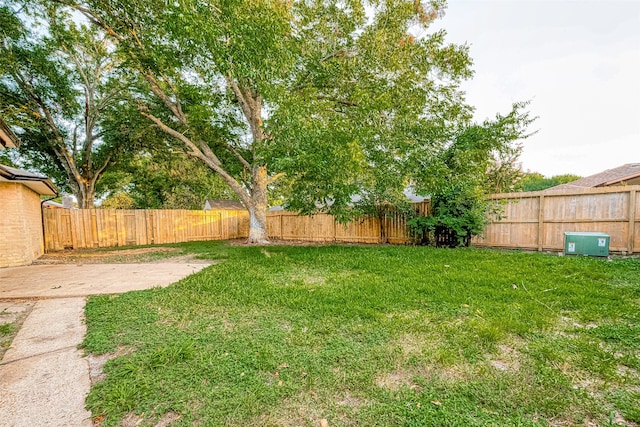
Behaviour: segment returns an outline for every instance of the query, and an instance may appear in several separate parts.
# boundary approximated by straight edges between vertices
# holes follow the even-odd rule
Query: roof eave
[[[43,195],[58,196],[59,191],[53,182],[48,178],[35,176],[31,174],[27,175],[12,172],[0,166],[0,182],[18,183],[26,186],[38,194]],[[20,171],[13,168],[14,171]]]
[[[638,178],[640,178],[640,172],[634,174],[620,178],[618,178],[614,180],[608,181],[598,185],[598,187],[603,186],[608,186],[622,182]]]

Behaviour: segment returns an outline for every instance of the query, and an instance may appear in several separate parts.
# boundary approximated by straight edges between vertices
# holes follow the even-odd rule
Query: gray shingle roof
[[[207,199],[205,203],[204,210],[247,210],[244,206],[240,201],[234,200],[212,199]]]
[[[640,163],[629,163],[616,168],[611,169],[568,183],[549,188],[548,190],[565,190],[585,188],[601,187],[615,184],[640,177]]]
[[[57,195],[58,191],[55,185],[46,177],[30,172],[0,164],[0,182],[13,182],[25,185],[41,195]]]

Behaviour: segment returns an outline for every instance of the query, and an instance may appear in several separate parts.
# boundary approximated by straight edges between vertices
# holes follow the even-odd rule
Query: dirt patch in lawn
[[[133,412],[129,412],[126,416],[122,418],[120,425],[123,427],[137,427],[141,425],[151,425],[148,420],[145,420],[144,414],[140,415]],[[174,412],[168,412],[161,417],[153,426],[156,427],[167,427],[171,425],[180,418],[180,415]],[[94,420],[94,425],[102,425],[101,420]]]
[[[17,300],[0,300],[0,361],[1,361],[24,321],[33,308],[35,301],[33,300]]]
[[[271,238],[266,246],[326,246],[330,245],[349,246],[371,246],[376,244],[358,243],[353,243],[337,241],[316,241],[294,240],[285,240],[275,239]],[[236,239],[228,240],[227,243],[230,246],[257,246],[252,243],[248,243],[246,237],[241,239]]]
[[[105,379],[104,366],[110,360],[132,353],[135,349],[127,347],[119,347],[115,353],[106,353],[98,355],[92,354],[87,354],[86,357],[88,362],[89,368],[90,380],[92,385]]]
[[[47,264],[95,264],[114,263],[119,264],[161,262],[194,262],[194,255],[180,255],[184,252],[180,248],[168,247],[147,247],[145,248],[138,248],[114,250],[96,249],[89,249],[67,250],[56,252],[48,253],[42,256],[33,263],[38,265]]]

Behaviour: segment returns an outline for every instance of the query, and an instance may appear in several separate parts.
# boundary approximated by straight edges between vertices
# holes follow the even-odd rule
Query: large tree
[[[280,178],[291,191],[290,206],[307,213],[320,208],[335,213],[343,212],[351,197],[363,188],[363,177],[385,157],[385,164],[401,163],[413,155],[427,159],[471,115],[458,88],[460,81],[471,76],[467,47],[445,44],[445,32],[428,30],[444,4],[441,0],[424,3],[412,0],[365,1],[349,0],[345,2],[269,0],[227,0],[166,2],[161,0],[115,2],[108,0],[57,0],[61,4],[73,7],[115,40],[131,71],[131,78],[144,81],[147,90],[138,93],[139,111],[154,125],[183,144],[186,152],[202,161],[225,181],[251,213],[249,242],[266,243],[267,187]]]
[[[123,86],[116,73],[116,61],[110,39],[96,27],[76,24],[68,14],[50,13],[42,9],[20,7],[0,6],[0,111],[9,124],[13,126],[23,143],[20,148],[20,159],[25,166],[39,170],[54,178],[59,186],[76,195],[80,208],[93,208],[96,183],[122,149],[116,141],[105,143],[101,126],[108,108],[117,101]],[[38,28],[30,32],[27,27]]]

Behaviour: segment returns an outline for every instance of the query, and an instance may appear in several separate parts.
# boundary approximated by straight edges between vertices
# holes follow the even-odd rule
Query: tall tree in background
[[[39,170],[54,178],[60,187],[71,191],[77,197],[80,208],[90,208],[94,206],[96,183],[114,159],[121,147],[116,143],[104,144],[101,121],[108,107],[116,102],[122,86],[115,72],[116,67],[113,46],[103,32],[96,27],[77,25],[68,16],[57,12],[53,14],[22,7],[18,15],[11,7],[3,6],[0,10],[1,37],[0,52],[0,111],[8,123],[13,126],[23,143],[20,148],[21,158],[26,166]],[[33,28],[44,21],[48,22],[33,32],[28,31],[24,21],[28,21]]]
[[[352,195],[360,192],[380,155],[393,170],[413,155],[427,160],[470,116],[470,108],[466,106],[458,83],[472,75],[466,47],[445,44],[443,31],[431,32],[428,28],[443,6],[443,1],[422,2],[411,0],[367,1],[351,0],[344,2],[269,0],[229,0],[167,2],[160,0],[117,2],[105,0],[57,1],[74,8],[116,41],[121,54],[125,57],[133,78],[145,82],[147,90],[138,93],[139,111],[154,125],[183,144],[185,151],[203,162],[223,179],[251,213],[249,242],[266,243],[267,188],[279,178],[292,190],[289,207],[308,213],[320,208],[333,213],[344,212]]]
[[[105,174],[98,187],[101,193],[108,195],[102,204],[104,208],[148,209],[202,209],[206,199],[231,199],[235,198],[233,193],[216,174],[212,174],[206,166],[183,153],[167,149],[163,151],[157,150],[150,152],[144,151],[125,157]]]
[[[572,182],[582,178],[581,176],[570,174],[556,175],[548,177],[536,172],[526,172],[516,186],[516,190],[525,192],[534,191],[539,191],[559,185]]]
[[[491,163],[488,167],[486,174],[485,187],[486,192],[491,194],[515,191],[524,175],[519,159],[522,152],[522,145],[515,140],[510,143],[504,144],[500,150],[495,150],[490,155],[492,159]]]
[[[178,142],[161,130],[152,126],[148,120],[139,113],[135,97],[129,96],[136,91],[122,93],[122,101],[110,106],[106,112],[102,127],[104,143],[127,147],[120,154],[117,162],[110,167],[96,187],[98,194],[106,197],[101,207],[135,209],[202,209],[206,198],[234,199],[234,194],[219,176],[215,174],[201,162],[186,154]],[[133,89],[138,83],[133,79],[128,82],[129,89]]]

